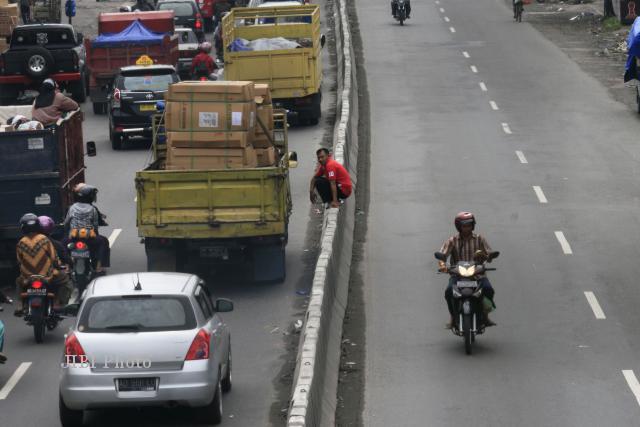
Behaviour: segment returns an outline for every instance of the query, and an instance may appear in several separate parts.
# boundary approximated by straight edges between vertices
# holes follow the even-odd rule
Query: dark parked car
[[[163,100],[164,94],[170,85],[180,80],[174,67],[169,65],[150,65],[148,66],[132,66],[122,67],[115,79],[113,91],[109,96],[109,130],[113,149],[120,149],[124,141],[132,137],[152,137],[151,127],[152,117],[156,112],[156,105],[157,101]]]
[[[194,32],[189,28],[176,28],[175,34],[179,36],[179,49],[178,72],[182,80],[191,78],[191,69],[193,58],[198,54],[198,39]]]
[[[0,104],[14,104],[20,93],[28,89],[38,89],[43,80],[49,77],[55,80],[61,88],[69,92],[77,102],[81,103],[85,101],[87,93],[88,75],[85,66],[85,49],[83,45],[83,34],[75,32],[74,28],[70,25],[64,24],[35,24],[16,27],[13,31],[9,49],[0,55]]]
[[[204,41],[204,21],[198,5],[194,0],[160,0],[157,4],[157,10],[173,10],[175,14],[175,23],[176,27],[184,27],[191,28],[195,33],[199,41]]]

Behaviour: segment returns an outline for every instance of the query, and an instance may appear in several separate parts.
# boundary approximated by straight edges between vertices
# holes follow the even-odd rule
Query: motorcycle
[[[95,277],[95,269],[91,258],[91,254],[87,240],[80,238],[75,238],[67,246],[70,252],[70,255],[73,262],[71,278],[78,292],[78,298],[82,295],[87,286]]]
[[[464,337],[465,351],[469,356],[472,352],[472,344],[475,340],[476,335],[484,334],[485,329],[484,313],[490,311],[493,307],[492,301],[483,296],[480,280],[485,271],[493,271],[497,269],[485,267],[485,262],[493,260],[499,256],[499,252],[492,252],[485,256],[479,250],[474,257],[474,262],[458,262],[456,266],[448,267],[448,273],[456,279],[452,289],[454,313],[452,327],[453,334]],[[434,254],[436,259],[446,262],[446,256],[439,251]]]
[[[28,325],[33,326],[35,342],[42,344],[46,330],[50,331],[56,328],[58,324],[64,318],[53,310],[54,305],[55,295],[49,288],[49,284],[45,277],[36,275],[32,275],[28,279],[26,292],[21,293],[21,297],[26,303],[27,309],[24,318]]]
[[[4,323],[0,320],[0,364],[4,364],[6,362],[7,358],[3,353],[4,342],[5,334]],[[5,295],[0,291],[0,304],[6,303],[11,305],[13,301]],[[0,311],[3,311],[3,309],[0,305]]]
[[[197,76],[194,76],[194,80],[203,81],[217,81],[218,79],[218,77],[216,73],[212,73],[206,76],[204,75]]]
[[[399,22],[401,26],[404,25],[404,22],[407,18],[407,13],[405,0],[397,0],[397,5],[395,19]]]

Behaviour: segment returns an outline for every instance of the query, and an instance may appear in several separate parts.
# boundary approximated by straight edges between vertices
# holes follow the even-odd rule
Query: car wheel
[[[72,82],[69,86],[72,97],[77,103],[81,104],[85,102],[87,97],[86,90],[86,85],[83,76],[80,80]]]
[[[40,47],[35,47],[26,52],[25,71],[28,76],[35,78],[46,77],[50,71],[54,69],[55,61],[51,53],[47,49]]]
[[[221,385],[222,392],[226,393],[232,390],[232,365],[231,348],[229,348],[227,364],[227,371],[225,376],[222,380]]]
[[[60,421],[63,427],[81,427],[83,423],[83,411],[73,410],[67,407],[61,395],[59,395],[59,413]]]
[[[123,141],[122,136],[114,134],[111,128],[110,130],[110,138],[112,145],[113,150],[119,150],[123,147],[122,146]]]
[[[218,380],[214,397],[210,404],[200,409],[200,421],[205,423],[217,425],[221,423],[223,415],[222,398],[222,388],[220,378],[221,371],[218,375]]]

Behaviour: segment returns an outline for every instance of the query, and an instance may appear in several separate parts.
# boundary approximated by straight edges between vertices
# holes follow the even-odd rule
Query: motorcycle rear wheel
[[[472,355],[472,342],[471,319],[471,315],[463,315],[463,323],[462,327],[464,340],[465,344],[465,351],[467,355]]]
[[[35,342],[39,344],[43,342],[46,328],[46,324],[44,320],[42,309],[41,308],[33,311],[32,314],[32,322],[34,333]]]

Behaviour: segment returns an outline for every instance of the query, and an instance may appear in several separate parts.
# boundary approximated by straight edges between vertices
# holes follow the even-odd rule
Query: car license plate
[[[90,256],[90,251],[86,250],[72,250],[71,255],[74,258],[89,258]]]
[[[477,283],[474,281],[458,281],[457,284],[458,288],[473,288],[477,287]]]
[[[227,248],[223,247],[200,247],[200,256],[204,258],[224,258],[224,259],[228,258],[228,252]]]
[[[140,107],[140,111],[156,111],[156,105],[154,104],[141,104]]]
[[[37,295],[46,295],[47,293],[47,289],[45,288],[28,288],[27,290],[27,294],[36,296]]]
[[[157,387],[157,378],[121,378],[117,380],[117,386],[119,392],[141,391],[156,391]]]

